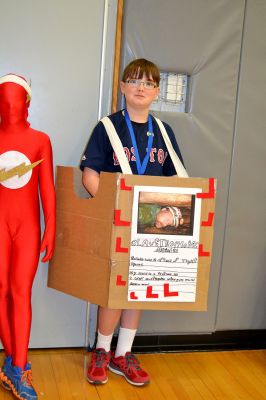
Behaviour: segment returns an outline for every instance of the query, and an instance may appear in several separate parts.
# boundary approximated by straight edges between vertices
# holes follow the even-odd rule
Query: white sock
[[[136,329],[131,329],[120,327],[119,332],[117,346],[115,354],[115,357],[124,356],[127,352],[131,352],[132,345],[137,331]]]
[[[113,333],[110,335],[106,336],[102,334],[98,331],[97,343],[96,344],[96,350],[97,348],[101,348],[103,349],[107,352],[109,352],[110,351],[111,343],[113,335]]]

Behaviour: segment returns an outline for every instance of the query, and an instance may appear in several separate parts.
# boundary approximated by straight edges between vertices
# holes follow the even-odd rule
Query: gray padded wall
[[[104,1],[80,0],[74,2],[69,0],[45,1],[28,0],[22,1],[10,0],[1,2],[0,21],[0,76],[9,72],[21,74],[32,80],[32,97],[29,120],[34,128],[47,132],[50,136],[53,147],[55,165],[77,165],[90,132],[98,119],[98,111],[104,8]],[[40,263],[33,289],[33,320],[30,347],[60,347],[83,346],[85,342],[86,308],[87,304],[75,298],[47,288],[47,265]]]
[[[266,263],[265,259],[266,253],[266,207],[265,203],[266,195],[265,173],[266,161],[266,82],[265,75],[266,53],[265,47],[266,29],[266,2],[261,0],[248,0],[247,3],[240,74],[238,105],[236,116],[236,125],[231,173],[230,186],[223,261],[218,308],[217,329],[266,329],[266,314],[265,310],[266,300]]]
[[[245,0],[168,0],[163,3],[158,0],[126,0],[125,5],[122,63],[121,69],[134,58],[143,57],[153,60],[162,70],[184,72],[191,75],[191,96],[188,114],[164,113],[156,113],[159,117],[169,123],[173,127],[184,157],[189,176],[215,176],[218,180],[217,211],[215,225],[215,235],[209,297],[208,313],[188,312],[144,312],[140,332],[146,333],[159,332],[209,332],[217,329],[247,329],[255,327],[262,327],[262,305],[257,312],[259,319],[253,326],[252,321],[252,310],[258,297],[257,289],[261,291],[261,285],[256,286],[250,283],[251,274],[243,260],[252,258],[252,245],[243,248],[237,237],[244,230],[243,217],[246,222],[247,209],[242,204],[235,219],[231,221],[231,209],[236,206],[237,199],[244,189],[244,180],[242,175],[240,187],[236,184],[245,158],[241,152],[246,152],[245,136],[250,134],[247,130],[239,135],[239,141],[235,141],[235,125],[239,78],[246,4]],[[257,232],[261,234],[259,242],[260,250],[254,257],[256,264],[255,269],[258,273],[257,282],[263,277],[261,253],[263,239],[261,224]],[[248,310],[250,315],[244,315],[249,297],[241,305],[241,296],[248,287],[251,299]],[[262,191],[258,177],[251,187],[261,196],[258,204],[262,205]],[[253,170],[258,174],[262,159],[259,160]],[[257,146],[265,144],[265,140],[260,133],[260,140]],[[230,190],[229,217],[227,220],[228,195]],[[237,280],[240,268],[244,266],[241,270],[241,286]],[[253,6],[257,5],[257,10],[263,2],[252,1]],[[236,313],[241,315],[241,323],[236,322]],[[243,103],[243,115],[247,105],[240,101],[239,106]],[[224,239],[228,235],[223,253]],[[234,307],[229,303],[237,299]],[[250,84],[249,88],[254,90],[253,97],[257,94]],[[236,145],[240,149],[236,155]],[[238,117],[242,118],[240,108]],[[262,213],[262,207],[256,216]],[[236,242],[231,246],[233,238]],[[254,29],[251,22],[250,30]],[[247,52],[243,59],[248,56]]]

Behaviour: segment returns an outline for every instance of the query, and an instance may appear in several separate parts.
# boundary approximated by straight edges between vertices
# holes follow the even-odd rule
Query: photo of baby
[[[139,192],[138,211],[138,216],[137,233],[142,234],[178,235],[187,235],[192,236],[193,234],[194,210],[195,206],[195,195],[190,194],[168,193],[146,192]]]

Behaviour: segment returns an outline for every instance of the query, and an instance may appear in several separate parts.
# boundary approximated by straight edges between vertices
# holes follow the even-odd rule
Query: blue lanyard
[[[134,147],[134,153],[136,160],[137,170],[139,175],[143,175],[145,173],[150,155],[151,150],[154,136],[153,130],[152,119],[150,114],[148,117],[148,130],[147,134],[148,138],[148,145],[146,154],[143,160],[142,165],[141,163],[138,149],[135,136],[133,127],[127,110],[125,110],[125,118],[126,122],[130,135],[133,147]]]

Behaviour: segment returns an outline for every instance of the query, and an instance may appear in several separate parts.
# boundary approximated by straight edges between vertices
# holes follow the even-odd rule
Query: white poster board
[[[128,294],[128,301],[179,302],[196,302],[196,292],[200,229],[201,211],[201,199],[195,195],[203,190],[197,188],[134,186],[130,255]]]

